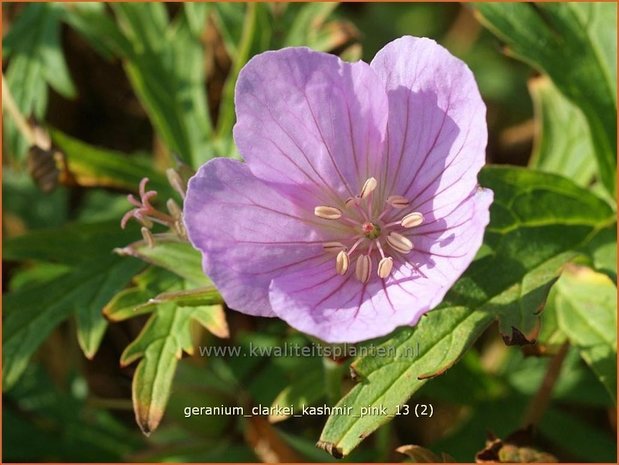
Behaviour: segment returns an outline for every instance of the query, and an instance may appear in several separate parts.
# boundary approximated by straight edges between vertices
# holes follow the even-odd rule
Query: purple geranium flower
[[[371,62],[345,63],[335,56],[302,48],[288,48],[255,56],[241,71],[236,90],[237,122],[233,136],[246,163],[220,158],[207,162],[189,182],[184,218],[191,242],[203,253],[204,268],[230,307],[247,314],[280,317],[295,328],[329,342],[355,342],[387,334],[399,325],[412,325],[437,304],[470,263],[481,244],[493,192],[478,187],[477,174],[484,163],[487,134],[484,106],[473,76],[466,65],[432,40],[405,36],[384,47]]]

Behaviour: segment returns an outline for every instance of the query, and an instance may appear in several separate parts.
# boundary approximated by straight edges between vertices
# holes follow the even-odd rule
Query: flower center
[[[344,276],[348,271],[351,261],[355,261],[355,275],[358,280],[364,283],[368,282],[371,276],[374,263],[377,262],[377,276],[383,280],[390,275],[393,268],[393,257],[408,254],[413,248],[413,242],[406,235],[409,230],[423,223],[424,219],[420,212],[405,213],[411,203],[407,198],[397,195],[390,196],[383,202],[374,202],[372,196],[378,184],[375,178],[370,177],[364,184],[359,195],[345,200],[343,209],[330,206],[318,206],[313,210],[316,216],[323,219],[340,223],[349,235],[343,242],[337,241],[323,243],[325,251],[336,254],[336,272]],[[391,221],[385,219],[391,216]]]
[[[362,226],[362,230],[366,238],[371,239],[375,239],[380,236],[381,230],[380,225],[369,222],[365,222]]]

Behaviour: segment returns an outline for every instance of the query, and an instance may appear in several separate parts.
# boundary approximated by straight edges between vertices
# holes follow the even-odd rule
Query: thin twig
[[[7,110],[19,131],[26,140],[30,146],[36,145],[37,139],[34,130],[24,117],[15,103],[3,73],[2,78],[2,94],[3,108]]]
[[[569,347],[569,345],[566,341],[560,348],[550,361],[544,378],[536,394],[531,401],[523,418],[522,426],[526,427],[530,425],[534,426],[538,424],[541,419],[551,400],[553,388],[557,381],[565,358]]]

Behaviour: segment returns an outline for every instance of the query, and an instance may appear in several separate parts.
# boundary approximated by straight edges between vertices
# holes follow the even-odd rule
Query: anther
[[[137,211],[133,213],[133,217],[146,228],[149,229],[153,228],[154,224],[150,219],[144,216],[141,212]]]
[[[317,206],[314,210],[314,214],[319,217],[325,219],[333,220],[341,218],[342,212],[338,209],[334,207],[324,206]]]
[[[344,244],[343,243],[334,241],[335,242],[328,242],[324,244],[323,245],[324,250],[328,252],[337,252],[346,248]]]
[[[385,257],[380,260],[378,267],[378,276],[383,279],[387,277],[388,277],[392,270],[393,266],[393,259],[390,257]]]
[[[166,204],[168,211],[173,218],[178,219],[182,216],[182,211],[176,202],[172,199],[168,199],[166,203]]]
[[[400,234],[395,232],[391,232],[386,238],[387,242],[392,248],[401,253],[406,254],[410,252],[413,248],[413,243],[409,239],[404,236]]]
[[[360,196],[361,200],[366,198],[376,189],[377,185],[377,180],[373,177],[369,177],[365,182],[361,190]]]
[[[387,198],[386,202],[393,207],[397,209],[401,209],[407,207],[410,203],[408,199],[402,196],[398,195],[392,195]]]
[[[361,255],[357,260],[356,265],[355,274],[358,280],[362,282],[362,283],[366,283],[369,279],[371,272],[372,263],[369,255]]]
[[[153,248],[155,245],[154,237],[149,229],[145,227],[142,227],[141,230],[142,236],[144,240],[147,244],[149,248]]]
[[[343,250],[341,250],[338,254],[336,258],[336,272],[341,275],[344,275],[347,271],[349,267],[349,257],[347,253]]]
[[[173,168],[169,168],[166,172],[166,175],[169,183],[181,196],[184,200],[186,193],[186,189],[183,181],[179,173]]]
[[[401,222],[401,226],[407,228],[411,228],[419,225],[423,223],[424,219],[423,215],[418,212],[414,212],[408,214],[402,218]]]

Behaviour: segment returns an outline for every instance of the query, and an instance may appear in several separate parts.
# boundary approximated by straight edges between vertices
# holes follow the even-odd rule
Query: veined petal
[[[487,139],[486,108],[482,100],[473,75],[467,65],[431,39],[404,37],[387,44],[374,58],[371,65],[385,84],[389,100],[389,119],[387,132],[388,150],[383,180],[392,188],[392,194],[403,195],[411,200],[411,207],[425,215],[432,210],[436,212],[444,206],[448,209],[462,202],[477,184],[477,175],[485,161],[485,150]]]
[[[184,218],[189,238],[193,245],[202,252],[204,270],[214,282],[229,306],[244,313],[261,316],[273,316],[268,298],[268,288],[273,277],[286,274],[300,265],[305,266],[326,261],[319,229],[312,225],[313,213],[302,211],[281,196],[267,184],[255,177],[244,163],[227,159],[218,158],[206,163],[190,181],[184,207]],[[332,257],[328,263],[333,268]]]
[[[433,308],[441,302],[445,295],[470,264],[481,246],[485,229],[489,221],[489,207],[493,199],[492,190],[475,187],[466,199],[441,218],[431,218],[410,232],[409,236],[415,244],[413,251],[408,255],[396,261],[389,285],[397,285],[410,294],[409,298],[414,300],[420,315]]]
[[[381,160],[388,113],[388,104],[384,86],[369,65],[363,62],[347,63],[332,55],[313,51],[307,48],[296,47],[262,53],[251,59],[240,74],[236,89],[236,100],[237,123],[234,129],[234,137],[239,150],[254,175],[261,179],[284,186],[294,185],[297,190],[303,189],[329,205],[359,193],[365,181],[376,172]]]
[[[316,265],[288,275],[275,278],[270,286],[270,300],[274,313],[296,329],[331,343],[349,342],[353,343],[385,335],[389,333],[399,326],[409,324],[416,316],[416,305],[411,305],[411,296],[401,288],[390,286],[382,280],[373,279],[366,283],[361,282],[351,274],[344,276],[337,275],[331,263],[324,265]]]

